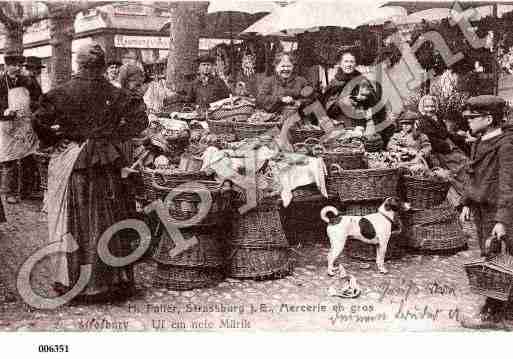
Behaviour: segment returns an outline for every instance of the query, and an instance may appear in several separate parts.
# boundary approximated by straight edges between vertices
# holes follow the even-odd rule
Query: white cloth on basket
[[[288,207],[293,198],[292,191],[299,187],[314,183],[316,184],[319,190],[324,197],[328,197],[325,179],[327,172],[324,162],[321,158],[306,157],[306,164],[295,164],[279,168],[279,177],[282,188],[281,195],[284,207]],[[288,157],[294,154],[287,154]]]

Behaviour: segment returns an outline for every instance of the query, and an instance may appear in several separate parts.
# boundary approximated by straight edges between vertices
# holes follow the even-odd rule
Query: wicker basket
[[[250,123],[238,122],[234,123],[233,130],[237,139],[238,140],[242,140],[247,138],[251,138],[258,137],[270,131],[275,127],[281,126],[281,122]]]
[[[194,236],[198,240],[197,244],[175,256],[170,256],[169,252],[174,248],[174,244],[165,231],[162,236],[157,251],[154,258],[158,263],[155,278],[155,284],[164,287],[175,290],[187,290],[214,286],[220,283],[224,278],[224,272],[226,253],[226,242],[219,227],[211,226],[206,227],[193,227],[180,230],[185,240],[189,240]]]
[[[242,121],[247,121],[255,111],[255,107],[253,104],[245,103],[244,104],[232,106],[224,106],[210,113],[210,117],[214,120],[219,120]]]
[[[378,168],[366,169],[342,170],[340,166],[333,164],[329,167],[330,173],[326,182],[328,193],[331,195],[338,196],[341,201],[361,201],[382,199],[397,195],[397,191],[399,178],[399,172],[397,168]]]
[[[513,297],[513,256],[505,254],[501,254],[491,259],[481,259],[465,264],[464,267],[468,277],[471,291],[478,294],[504,301],[507,301]]]
[[[401,186],[400,188],[402,193],[413,208],[425,209],[435,207],[440,205],[445,201],[450,185],[450,181],[437,181],[425,179],[404,175],[401,180]]]
[[[453,208],[444,203],[443,205],[436,208],[411,211],[405,215],[405,233],[408,238],[408,246],[414,248],[427,251],[451,251],[464,248],[467,244],[465,235],[460,227],[457,214]]]
[[[362,169],[366,169],[366,163],[364,159],[364,151],[360,151],[350,150],[352,151],[334,152],[330,151],[326,151],[321,155],[327,167],[330,168],[332,164],[336,164],[345,170]]]
[[[230,119],[226,119],[224,120],[207,120],[208,127],[210,132],[216,135],[221,139],[228,142],[232,142],[236,140],[236,136],[233,132],[234,122]]]
[[[315,129],[297,128],[295,128],[291,130],[290,135],[292,143],[292,144],[305,142],[306,140],[310,138],[314,138],[318,139],[320,138],[325,134],[323,130]]]
[[[235,214],[232,221],[232,229],[230,243],[230,251],[228,267],[228,276],[240,278],[260,278],[274,275],[275,274],[284,274],[284,268],[290,269],[291,263],[288,243],[283,230],[279,213],[279,205],[277,199],[268,199],[262,201],[257,207],[242,215]]]
[[[184,183],[196,181],[211,181],[215,178],[213,175],[209,175],[204,172],[198,171],[180,171],[175,172],[155,170],[147,168],[143,168],[142,175],[147,200],[151,202],[166,196],[170,189],[172,189]]]
[[[42,190],[47,190],[48,186],[48,168],[51,156],[50,154],[42,152],[38,152],[34,154],[35,161],[36,161],[39,174],[40,178],[40,185]]]

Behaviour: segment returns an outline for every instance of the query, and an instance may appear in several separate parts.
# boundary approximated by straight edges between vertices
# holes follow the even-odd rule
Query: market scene
[[[0,331],[196,331],[239,330],[440,331],[513,330],[513,1],[352,1],[258,1],[214,0],[186,2],[65,1],[0,2],[0,265]]]

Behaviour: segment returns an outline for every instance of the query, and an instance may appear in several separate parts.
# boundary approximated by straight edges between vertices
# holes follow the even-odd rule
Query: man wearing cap
[[[26,57],[24,65],[24,75],[35,81],[40,88],[41,86],[41,77],[42,69],[46,67],[43,64],[42,66],[42,62],[41,58],[33,56],[28,56],[30,57]]]
[[[192,103],[200,108],[204,109],[208,108],[210,103],[229,97],[230,91],[226,84],[220,78],[216,77],[212,74],[212,69],[216,59],[210,56],[205,55],[198,58],[198,77],[190,83],[182,93],[183,101],[187,103]]]
[[[121,86],[120,82],[119,81],[119,70],[122,65],[123,64],[119,61],[115,60],[112,60],[107,63],[107,68],[105,74],[106,79],[114,86],[120,88]]]
[[[57,257],[54,287],[59,294],[63,294],[76,286],[84,266],[90,265],[91,274],[79,297],[86,301],[107,300],[130,294],[135,289],[132,266],[110,266],[99,257],[98,243],[102,234],[115,223],[135,217],[135,200],[131,195],[130,187],[121,177],[121,169],[129,164],[120,148],[120,144],[136,136],[145,129],[148,123],[145,106],[141,96],[136,96],[124,89],[114,87],[104,77],[106,63],[104,50],[98,43],[93,42],[79,48],[77,55],[78,72],[70,81],[53,89],[42,96],[39,108],[33,116],[34,127],[47,146],[52,144],[56,149],[49,163],[48,193],[47,198],[49,236],[51,241],[66,244],[62,236],[71,235],[77,245],[77,249]],[[113,256],[123,257],[130,253],[134,238],[132,233],[121,230],[109,240],[109,247]]]
[[[390,151],[401,153],[401,158],[405,161],[411,161],[421,157],[426,160],[432,151],[431,144],[428,137],[424,134],[418,131],[416,127],[416,121],[419,117],[417,113],[411,111],[407,111],[402,113],[399,119],[399,123],[401,127],[401,131],[394,134],[389,141],[387,148]]]
[[[471,211],[477,228],[478,238],[482,257],[489,254],[485,244],[487,239],[491,236],[505,240],[507,253],[513,254],[513,135],[513,129],[503,123],[506,104],[502,98],[489,95],[484,95],[470,98],[467,102],[466,109],[463,114],[468,123],[473,136],[477,137],[477,141],[473,143],[469,168],[471,180],[462,200],[461,221],[469,221]],[[462,325],[471,327],[503,324],[504,303],[495,299],[487,298],[481,310],[479,319],[466,318]]]
[[[16,52],[9,52],[4,56],[6,71],[0,79],[0,162],[2,182],[2,192],[7,195],[7,203],[18,203],[21,189],[22,165],[19,161],[35,152],[38,146],[38,141],[30,122],[30,113],[35,110],[42,90],[37,83],[22,75],[21,71],[25,58]]]

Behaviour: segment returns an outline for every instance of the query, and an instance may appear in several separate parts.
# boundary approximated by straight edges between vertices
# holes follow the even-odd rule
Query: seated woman
[[[465,188],[469,182],[469,177],[466,169],[469,159],[463,152],[463,151],[454,144],[453,139],[455,135],[449,132],[445,123],[437,117],[436,113],[438,104],[436,98],[430,95],[425,95],[419,102],[419,111],[422,115],[419,119],[418,126],[418,130],[428,136],[432,147],[432,154],[431,159],[434,166],[440,167],[449,170],[452,176],[451,187],[448,198],[454,206],[460,205],[461,196],[464,192]]]
[[[419,119],[418,114],[411,111],[406,111],[399,117],[399,123],[401,126],[401,131],[394,134],[389,141],[387,148],[390,151],[401,153],[401,160],[408,164],[423,164],[430,154],[432,149],[429,139],[426,135],[417,130],[415,122]]]
[[[313,97],[313,89],[305,78],[299,76],[294,73],[295,59],[290,53],[285,52],[276,54],[274,62],[275,70],[275,74],[263,80],[258,89],[256,101],[257,107],[261,108],[268,112],[274,113],[278,113],[288,106],[296,106],[298,107],[306,102],[308,97]]]

